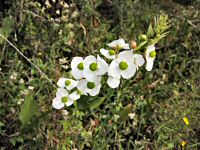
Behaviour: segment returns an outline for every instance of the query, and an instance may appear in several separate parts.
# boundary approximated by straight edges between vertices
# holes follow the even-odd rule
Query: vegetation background
[[[62,76],[69,76],[69,65],[73,56],[85,56],[96,52],[107,43],[120,37],[124,38],[128,41],[137,40],[138,34],[145,34],[151,21],[152,24],[155,16],[162,14],[168,15],[171,23],[170,34],[157,45],[157,57],[152,72],[146,72],[144,68],[130,81],[123,82],[119,90],[112,90],[104,87],[100,95],[107,98],[98,108],[85,111],[78,110],[75,106],[67,109],[69,114],[61,110],[52,109],[51,103],[56,90],[44,77],[39,74],[35,68],[20,55],[4,40],[0,37],[0,150],[29,149],[59,149],[66,150],[71,149],[116,150],[120,149],[133,150],[179,150],[183,149],[194,150],[200,150],[200,11],[200,0],[79,0],[0,0],[0,33],[10,40],[17,48],[35,64],[55,83]],[[182,117],[187,117],[190,123],[186,126]],[[128,117],[128,113],[132,113],[133,117]],[[184,147],[183,141],[187,142]]]

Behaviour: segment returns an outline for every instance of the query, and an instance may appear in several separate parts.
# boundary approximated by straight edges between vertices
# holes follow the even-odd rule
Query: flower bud
[[[147,41],[148,39],[146,35],[144,34],[143,34],[139,36],[139,40],[142,41]]]
[[[137,43],[133,40],[131,40],[130,43],[130,47],[133,49],[137,47]]]

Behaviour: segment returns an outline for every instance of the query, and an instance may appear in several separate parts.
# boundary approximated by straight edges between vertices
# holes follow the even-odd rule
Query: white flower
[[[134,54],[134,63],[137,67],[137,69],[145,63],[145,61],[142,55],[140,54]]]
[[[10,79],[15,80],[17,79],[17,75],[19,75],[15,72],[13,72],[10,77]]]
[[[71,79],[64,78],[60,78],[57,83],[57,85],[61,88],[66,88],[67,90],[71,90],[77,86],[78,83],[79,82]]]
[[[84,78],[84,74],[83,73],[84,67],[83,58],[81,57],[74,57],[71,62],[72,74],[75,79],[80,79]]]
[[[59,109],[63,108],[65,105],[68,106],[72,105],[74,101],[70,96],[66,89],[62,88],[58,88],[56,95],[56,96],[53,100],[52,105],[54,108]]]
[[[28,86],[29,91],[30,90],[34,90],[36,88],[32,86]]]
[[[117,77],[109,76],[107,82],[108,85],[112,88],[117,88],[119,86],[120,82],[120,77]]]
[[[115,40],[112,42],[108,44],[107,45],[112,48],[115,48],[120,50],[121,49],[130,49],[129,44],[124,42],[126,41],[122,38],[121,38],[117,40]]]
[[[131,50],[127,50],[129,51],[124,51],[119,53],[118,58],[114,59],[111,63],[108,69],[108,72],[109,76],[120,78],[121,76],[126,79],[129,79],[134,76],[134,75],[136,71],[137,66],[133,63],[134,57],[133,51]]]
[[[66,110],[62,110],[62,115],[64,116],[68,116],[69,112]]]
[[[108,50],[101,48],[100,51],[100,53],[108,59],[114,59],[115,57],[115,51],[113,50]]]
[[[127,115],[131,118],[129,119],[134,119],[135,115],[135,113],[130,113]]]
[[[94,96],[98,94],[100,90],[101,86],[101,76],[98,76],[100,77],[96,77],[98,78],[93,82],[88,81],[85,79],[80,80],[77,86],[78,90],[82,91],[80,92],[86,95],[87,92],[90,96]]]
[[[24,83],[24,79],[22,77],[19,81],[19,84],[23,84]]]
[[[91,56],[87,56],[84,60],[84,70],[83,72],[85,77],[88,81],[95,82],[93,81],[97,80],[98,76],[103,75],[107,72],[108,68],[108,64],[99,56],[98,55],[96,59],[94,56],[90,55]]]
[[[145,57],[147,62],[146,66],[146,70],[149,71],[151,71],[153,67],[154,60],[156,55],[155,46],[153,45],[149,45],[146,50],[145,53]]]

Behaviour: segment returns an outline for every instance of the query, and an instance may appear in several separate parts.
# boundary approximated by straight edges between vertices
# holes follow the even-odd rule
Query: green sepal
[[[147,42],[148,41],[144,41],[140,43],[134,50],[135,51],[137,51],[143,49],[143,48]]]
[[[147,37],[149,38],[154,37],[155,34],[152,26],[150,22],[150,24],[147,32]]]

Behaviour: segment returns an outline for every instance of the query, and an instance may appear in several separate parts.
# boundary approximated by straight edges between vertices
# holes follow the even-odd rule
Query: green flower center
[[[69,100],[68,99],[65,95],[65,97],[62,97],[61,100],[64,104],[65,103]]]
[[[123,61],[119,63],[119,68],[122,70],[126,70],[128,68],[128,64],[124,61]]]
[[[79,70],[83,70],[84,68],[84,67],[83,63],[79,63],[77,66],[77,67]]]
[[[91,71],[96,71],[98,66],[97,63],[91,63],[89,67]]]
[[[87,86],[89,89],[93,89],[95,86],[94,82],[89,82],[88,81]]]
[[[72,83],[71,82],[70,80],[66,80],[65,83],[66,86],[68,86]]]
[[[116,54],[115,53],[115,51],[113,50],[109,50],[109,54],[112,55]]]
[[[149,54],[150,57],[153,58],[156,56],[156,51],[154,50],[155,51],[151,51]]]

